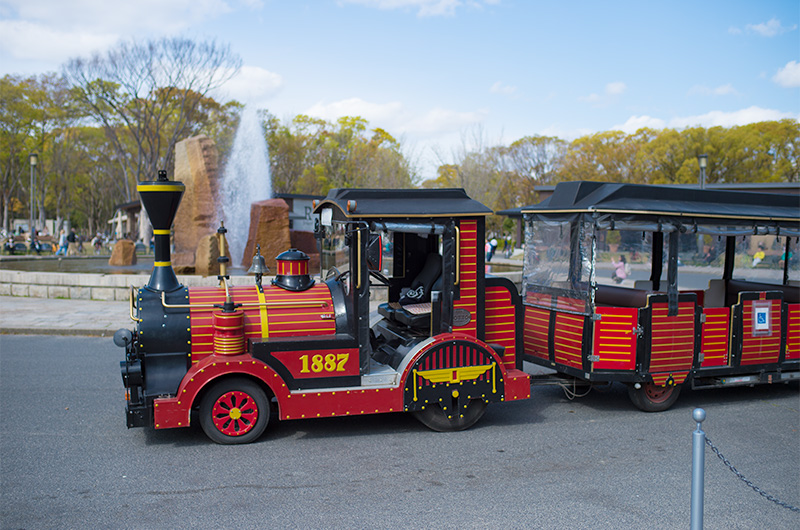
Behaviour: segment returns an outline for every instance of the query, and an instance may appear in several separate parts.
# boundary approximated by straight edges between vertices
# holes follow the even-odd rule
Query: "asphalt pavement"
[[[558,387],[534,387],[531,399],[491,405],[476,426],[464,432],[432,433],[405,413],[270,422],[264,436],[250,445],[222,446],[210,442],[195,421],[183,430],[126,429],[119,363],[124,353],[106,338],[1,335],[0,348],[0,528],[102,528],[107,529],[298,528],[562,529],[689,528],[693,409],[701,406],[708,414],[702,428],[737,469],[762,490],[796,506],[800,500],[798,384],[682,392],[673,409],[651,415],[634,409],[622,384],[570,401]],[[704,528],[733,530],[797,528],[800,515],[767,500],[736,477],[710,450],[706,451]]]

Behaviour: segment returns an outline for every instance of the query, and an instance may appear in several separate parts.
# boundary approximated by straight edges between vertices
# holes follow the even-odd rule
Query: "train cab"
[[[505,279],[485,277],[482,250],[485,217],[492,210],[469,198],[463,190],[376,190],[335,189],[314,208],[320,219],[322,277],[327,277],[332,290],[344,290],[353,333],[358,338],[362,385],[403,384],[402,410],[413,412],[424,424],[436,430],[465,429],[479,419],[488,403],[529,397],[529,377],[521,371],[521,331],[516,321],[519,298],[515,286]]]

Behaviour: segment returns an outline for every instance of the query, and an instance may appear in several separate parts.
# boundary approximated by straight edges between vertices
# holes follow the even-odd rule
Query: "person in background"
[[[66,232],[62,227],[59,234],[58,249],[55,255],[61,255],[66,256],[68,247],[68,242]]]
[[[95,252],[95,254],[100,254],[102,248],[103,242],[102,235],[98,232],[94,238],[92,239],[91,243],[94,248]]]
[[[40,254],[39,242],[38,239],[37,232],[35,229],[31,232],[30,239],[30,250],[36,252],[36,254]]]
[[[754,254],[753,258],[753,262],[752,266],[755,267],[759,264],[764,260],[765,256],[764,246],[763,245],[759,245],[759,250]]]
[[[612,275],[612,279],[617,283],[622,283],[627,277],[629,273],[629,267],[625,256],[624,254],[620,256],[620,261],[618,262],[614,261],[612,257],[611,262],[614,268]]]

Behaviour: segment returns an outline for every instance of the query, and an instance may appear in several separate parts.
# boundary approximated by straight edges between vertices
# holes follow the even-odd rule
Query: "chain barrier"
[[[776,504],[792,511],[800,513],[800,508],[791,505],[780,500],[764,491],[749,480],[731,464],[729,460],[724,457],[716,446],[705,435],[705,442],[716,456],[741,480],[748,486],[768,500]]]

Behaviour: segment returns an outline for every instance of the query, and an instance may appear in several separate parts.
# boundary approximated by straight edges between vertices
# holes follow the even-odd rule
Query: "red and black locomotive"
[[[119,330],[114,342],[126,348],[126,360],[121,363],[124,383],[128,390],[127,426],[152,426],[157,429],[188,427],[196,410],[202,427],[212,440],[222,443],[245,443],[260,437],[271,417],[293,419],[408,411],[434,430],[457,430],[469,427],[482,416],[487,404],[530,397],[529,376],[522,372],[519,292],[508,279],[485,277],[483,249],[484,218],[492,211],[459,190],[334,190],[314,208],[320,219],[318,231],[326,280],[310,278],[307,255],[294,249],[277,256],[278,273],[270,285],[232,286],[222,271],[220,287],[188,288],[179,284],[170,263],[168,234],[185,186],[164,179],[158,181],[139,183],[138,190],[156,232],[155,267],[147,285],[132,293],[131,316],[137,323],[135,332]],[[370,310],[370,296],[383,289],[385,302]]]
[[[218,443],[247,443],[261,436],[269,421],[409,411],[425,425],[439,431],[467,429],[482,416],[488,404],[529,398],[532,377],[523,371],[523,361],[553,369],[552,378],[590,385],[617,381],[628,385],[635,405],[646,411],[666,410],[682,388],[781,382],[800,378],[800,288],[796,287],[797,261],[791,251],[800,231],[800,214],[791,198],[599,183],[563,183],[544,203],[503,213],[525,218],[526,236],[522,297],[512,281],[487,274],[483,250],[485,219],[493,211],[458,190],[386,190],[336,189],[315,206],[321,265],[320,277],[311,278],[308,255],[292,248],[277,257],[278,269],[273,282],[262,286],[263,259],[254,258],[255,283],[233,286],[223,266],[218,287],[183,287],[170,264],[170,229],[185,186],[162,175],[156,181],[139,183],[138,190],[155,230],[155,266],[147,285],[132,292],[130,312],[137,329],[117,331],[115,342],[127,351],[121,367],[127,394],[127,425],[161,428],[187,427],[196,417],[206,434]],[[754,234],[772,237],[771,245],[784,245],[782,278],[748,282],[734,276],[737,241]],[[649,273],[640,280],[607,286],[601,278],[610,257],[603,249],[608,231],[628,231],[626,241],[637,241]],[[682,233],[698,244],[715,239],[725,248],[704,274],[719,268],[722,278],[709,280],[708,289],[683,288],[678,280]]]

